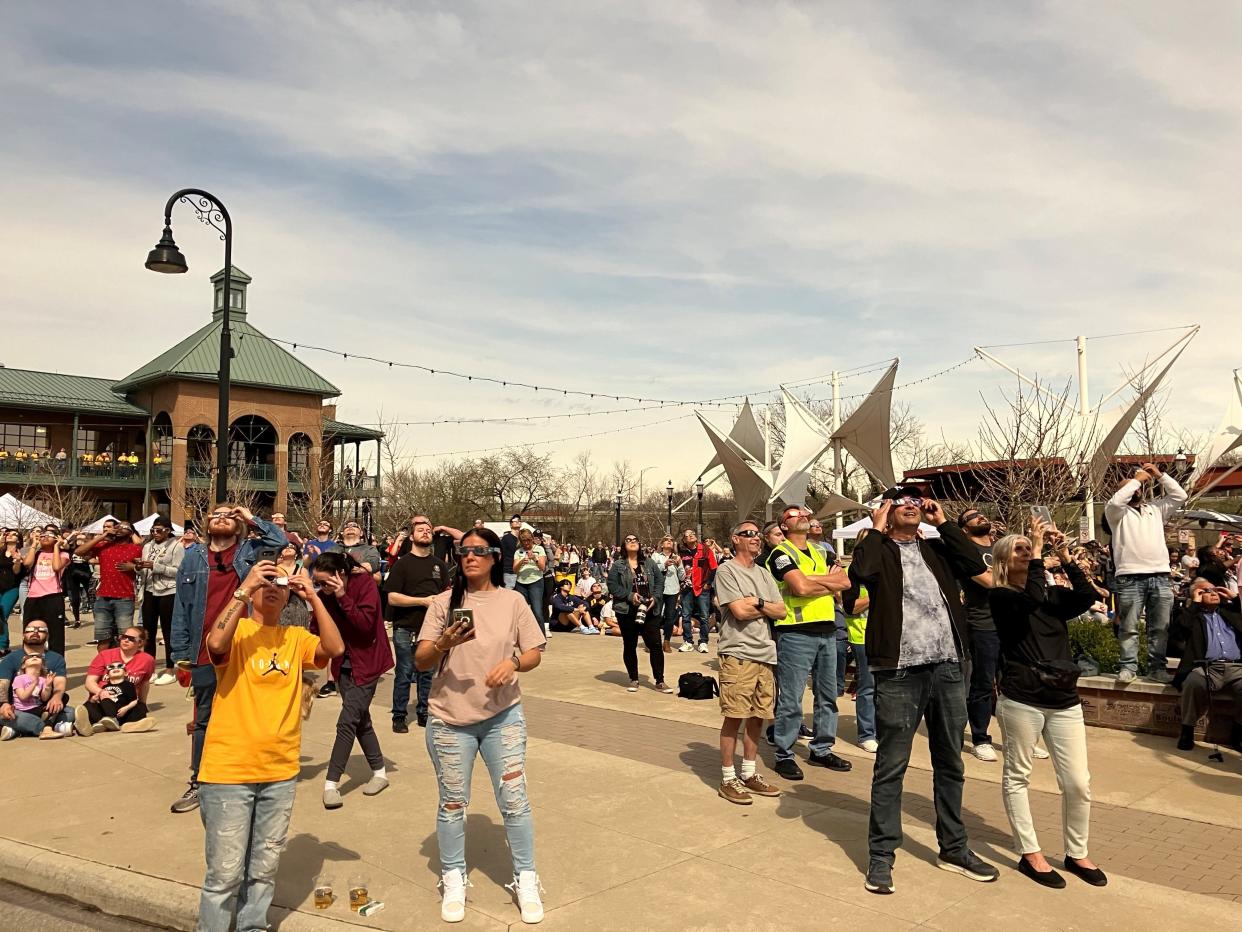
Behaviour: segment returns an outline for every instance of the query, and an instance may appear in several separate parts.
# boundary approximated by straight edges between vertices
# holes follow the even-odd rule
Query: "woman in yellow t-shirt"
[[[300,756],[302,671],[312,667],[320,669],[344,653],[344,644],[334,621],[305,575],[290,576],[272,561],[257,561],[229,604],[216,619],[205,643],[217,675],[216,693],[199,771],[200,814],[205,828],[206,871],[200,899],[199,928],[228,929],[235,910],[238,929],[267,929],[267,913],[274,894],[279,858],[290,820]],[[302,627],[279,625],[282,611],[293,594],[305,601],[318,623],[319,637]]]

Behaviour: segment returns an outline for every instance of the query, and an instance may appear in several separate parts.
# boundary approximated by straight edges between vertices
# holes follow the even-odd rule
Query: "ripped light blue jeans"
[[[199,783],[200,814],[205,830],[206,871],[200,899],[197,932],[228,932],[236,908],[236,932],[255,932],[268,929],[267,914],[275,892],[275,882],[280,856],[285,847],[293,804],[296,778],[283,781],[242,784]]]
[[[526,870],[535,871],[533,822],[525,772],[526,723],[520,702],[486,720],[463,726],[449,724],[434,715],[430,718],[426,732],[427,747],[438,778],[439,796],[436,830],[442,872],[458,869],[466,873],[465,845],[466,811],[470,801],[471,780],[476,754],[481,755],[488,769],[504,824],[515,874]]]

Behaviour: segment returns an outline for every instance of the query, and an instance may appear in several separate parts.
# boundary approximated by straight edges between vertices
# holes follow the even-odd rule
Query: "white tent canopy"
[[[0,497],[0,526],[12,528],[29,529],[50,524],[60,524],[58,520],[27,504],[9,493],[6,493]]]
[[[155,520],[159,517],[158,513],[154,513],[137,522],[133,525],[134,529],[142,536],[146,536],[150,534]],[[172,527],[174,535],[181,535],[184,529],[173,522]]]
[[[1186,489],[1192,489],[1208,469],[1215,465],[1218,460],[1242,446],[1242,378],[1238,375],[1242,370],[1233,370],[1233,394],[1218,426],[1207,446],[1196,455],[1195,469],[1186,484]],[[1221,476],[1196,494],[1202,495],[1225,477]]]
[[[851,524],[833,531],[832,537],[837,540],[856,539],[862,531],[872,526],[872,520],[869,515]],[[940,536],[935,527],[925,523],[920,523],[920,532],[924,538],[936,538]]]
[[[111,514],[109,514],[82,528],[83,532],[90,534],[99,534],[103,529],[105,522],[110,521],[118,522],[120,520]]]

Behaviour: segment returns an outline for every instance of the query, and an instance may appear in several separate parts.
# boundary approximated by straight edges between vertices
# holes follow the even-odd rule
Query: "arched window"
[[[290,437],[288,447],[290,475],[300,476],[308,473],[310,465],[310,453],[312,442],[310,437],[303,433],[295,433]]]
[[[152,453],[161,463],[166,464],[171,462],[173,441],[173,429],[170,416],[165,412],[161,412],[155,417],[153,422]]]
[[[215,459],[215,447],[216,435],[210,427],[200,424],[190,428],[187,435],[187,450],[188,460],[192,463],[213,463]]]

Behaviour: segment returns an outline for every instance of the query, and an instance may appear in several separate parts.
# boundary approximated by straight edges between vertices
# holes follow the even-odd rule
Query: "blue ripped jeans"
[[[471,778],[476,755],[482,756],[489,772],[497,802],[502,815],[515,873],[535,870],[533,822],[525,772],[526,723],[520,702],[486,720],[468,725],[451,725],[432,715],[426,731],[426,743],[439,782],[439,802],[436,827],[438,848],[442,872],[458,869],[466,873],[465,844],[466,812],[470,802]]]
[[[296,782],[295,778],[283,781],[241,784],[221,784],[203,783],[199,785],[200,814],[205,830],[206,871],[200,899],[198,932],[225,932],[236,908],[236,932],[251,932],[268,929],[267,914],[275,892],[275,882],[280,856],[285,847],[292,809]]]

